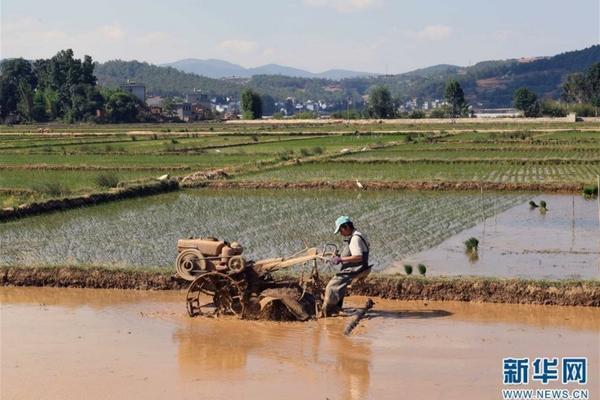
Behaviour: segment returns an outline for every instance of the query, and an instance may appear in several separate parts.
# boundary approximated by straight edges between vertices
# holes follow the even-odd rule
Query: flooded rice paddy
[[[528,200],[530,195],[510,193],[487,193],[483,195],[468,193],[428,193],[390,191],[372,192],[346,191],[282,191],[196,190],[120,202],[19,220],[0,225],[0,265],[45,265],[84,264],[159,267],[171,267],[175,260],[177,239],[192,236],[210,236],[239,241],[244,247],[246,256],[254,259],[289,255],[305,247],[319,246],[327,242],[340,242],[339,237],[332,234],[335,219],[343,214],[352,216],[360,229],[370,237],[376,270],[382,269],[404,256],[427,249],[493,215]]]
[[[488,218],[484,222],[451,237],[437,246],[406,258],[403,262],[411,264],[424,263],[431,266],[432,273],[440,275],[468,275],[514,277],[533,277],[545,279],[559,279],[563,278],[582,279],[600,278],[600,224],[598,218],[598,207],[596,201],[587,200],[580,196],[554,195],[535,196],[533,200],[537,205],[542,201],[547,201],[549,210],[545,213],[523,204]],[[472,237],[479,238],[479,249],[476,257],[469,257],[465,252],[464,241]],[[387,270],[389,273],[403,271],[402,262]]]
[[[600,310],[595,308],[455,303],[378,301],[369,319],[364,321],[350,336],[342,335],[346,319],[338,318],[300,323],[253,322],[224,319],[188,318],[184,309],[182,292],[147,292],[110,290],[0,287],[2,383],[0,397],[4,399],[37,398],[53,399],[76,398],[96,399],[113,398],[182,399],[253,398],[320,399],[385,399],[412,398],[477,399],[502,397],[502,357],[587,356],[589,372],[598,371],[600,348]],[[598,375],[590,372],[587,388],[592,399],[600,393]],[[351,298],[348,305],[364,303],[364,298]]]
[[[597,203],[575,195],[534,195],[525,193],[475,192],[448,192],[285,190],[277,192],[262,190],[203,190],[167,194],[17,220],[0,225],[0,265],[87,265],[172,268],[176,255],[177,239],[193,236],[213,236],[239,242],[244,246],[246,258],[252,259],[285,256],[307,247],[318,246],[328,242],[340,243],[340,237],[332,234],[333,222],[338,215],[351,215],[360,230],[368,235],[372,246],[371,257],[377,271],[404,272],[403,264],[426,263],[428,275],[468,275],[549,279],[582,278],[587,279],[600,277],[600,232]],[[466,256],[463,241],[473,236],[480,241],[477,257]],[[549,210],[544,214],[528,205],[530,199],[547,201]]]

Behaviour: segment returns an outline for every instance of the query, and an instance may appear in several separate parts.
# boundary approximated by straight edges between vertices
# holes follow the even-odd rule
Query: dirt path
[[[525,121],[488,121],[478,120],[471,122],[460,122],[454,126],[447,120],[383,120],[382,125],[398,124],[398,128],[390,129],[389,127],[361,132],[361,134],[383,134],[431,132],[435,133],[448,132],[457,133],[476,132],[513,132],[524,128],[529,132],[551,133],[567,131],[597,131],[599,119],[587,121],[583,124],[572,123],[572,127],[565,128],[535,127],[527,126],[542,123],[554,124],[559,123],[567,123],[563,120]],[[214,136],[233,134],[250,134],[254,132],[223,130],[217,130],[208,131],[202,130],[183,132],[165,132],[161,130],[150,129],[144,130],[127,131],[126,135],[143,136],[159,135],[171,137],[175,136],[184,137],[191,135]],[[292,132],[297,135],[330,135],[351,134],[351,130],[334,129],[324,132],[319,130],[311,131],[309,127],[303,127],[301,123],[298,127],[302,132]],[[60,131],[45,133],[49,136],[105,136],[118,133],[106,132],[90,132],[80,131],[76,132]],[[283,124],[280,120],[272,121],[244,121],[244,125],[249,128],[260,125],[292,125],[288,122]],[[12,131],[10,132],[0,132],[0,137],[17,135],[30,136],[45,135],[38,132],[22,132]],[[256,132],[261,135],[283,135],[293,133],[288,130],[274,130],[266,132]],[[481,128],[476,125],[480,124],[485,125],[490,123],[499,123],[506,124],[510,128]],[[378,122],[368,120],[358,123],[353,121],[348,125],[353,126],[374,125]],[[330,125],[334,128],[338,125],[347,124],[346,120],[334,123],[328,122],[319,122],[315,124],[321,126]],[[425,127],[414,129],[413,125],[428,125],[445,126],[439,129],[429,129]],[[304,125],[310,125],[309,121]]]
[[[341,318],[298,323],[243,322],[229,319],[190,319],[185,315],[182,292],[151,292],[107,290],[39,288],[0,288],[0,310],[2,314],[1,357],[2,381],[0,397],[57,399],[72,398],[100,399],[113,398],[177,399],[270,398],[303,399],[391,399],[404,398],[427,399],[480,399],[502,398],[502,357],[587,356],[589,360],[588,390],[591,398],[596,398],[600,392],[598,376],[599,351],[600,309],[421,302],[400,302],[377,300],[370,319],[361,324],[349,338],[343,335],[345,319]],[[364,303],[364,298],[349,298],[348,305]]]

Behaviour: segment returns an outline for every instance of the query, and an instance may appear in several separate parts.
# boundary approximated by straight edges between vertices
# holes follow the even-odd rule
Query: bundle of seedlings
[[[597,197],[599,192],[598,187],[597,185],[591,185],[583,188],[583,194],[585,198],[590,198]]]
[[[472,237],[470,238],[464,242],[465,248],[465,252],[468,256],[470,262],[476,262],[478,259],[478,246],[479,242],[477,238]]]

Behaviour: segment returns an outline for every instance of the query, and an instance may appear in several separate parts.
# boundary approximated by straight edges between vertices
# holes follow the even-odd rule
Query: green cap
[[[341,226],[342,225],[352,221],[351,220],[350,217],[346,216],[341,216],[337,218],[335,222],[336,225],[335,229],[334,234],[337,234],[338,233]]]

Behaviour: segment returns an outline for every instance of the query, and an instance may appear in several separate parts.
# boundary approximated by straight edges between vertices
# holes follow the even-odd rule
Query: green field
[[[124,184],[132,180],[150,180],[164,174],[183,176],[197,171],[227,168],[230,181],[280,181],[285,182],[359,180],[366,182],[370,180],[424,182],[441,181],[590,184],[600,172],[600,122],[571,123],[558,122],[522,123],[513,121],[486,123],[480,121],[452,123],[381,123],[374,121],[368,124],[339,122],[326,124],[313,122],[249,124],[239,123],[216,123],[149,125],[49,125],[50,133],[38,133],[38,126],[21,126],[3,127],[0,136],[0,206],[6,207],[60,196],[94,192],[103,189],[96,181],[100,174],[109,174]]]
[[[343,210],[361,222],[361,229],[367,231],[377,259],[375,269],[382,269],[401,257],[433,246],[453,235],[515,205],[526,204],[532,195],[525,193],[499,193],[443,192],[368,191],[363,193],[345,190],[327,191],[207,190],[188,190],[84,208],[65,213],[44,215],[0,224],[0,265],[106,265],[172,268],[176,255],[176,242],[181,237],[211,235],[228,240],[240,240],[249,259],[276,257],[293,253],[307,246],[318,246],[333,241],[332,220]],[[311,232],[307,237],[298,233]]]
[[[263,181],[297,182],[310,181],[340,181],[357,179],[362,182],[375,181],[410,181],[419,182],[442,181],[493,182],[502,183],[592,183],[600,172],[600,162],[577,164],[566,164],[551,165],[526,163],[518,164],[511,162],[457,162],[453,163],[416,161],[411,163],[368,163],[360,164],[348,162],[333,162],[311,163],[295,166],[289,166],[282,168],[263,172],[251,173],[240,176],[238,180]]]
[[[145,167],[169,170],[168,167],[182,167],[186,169],[202,169],[237,165],[247,163],[253,163],[256,159],[255,154],[230,154],[208,151],[200,154],[138,154],[134,155],[122,154],[75,154],[66,156],[58,154],[1,154],[0,159],[2,165],[32,165],[47,164],[51,166],[65,166],[65,170],[70,166],[87,166],[110,167],[118,169]],[[268,156],[261,159],[269,159]]]

